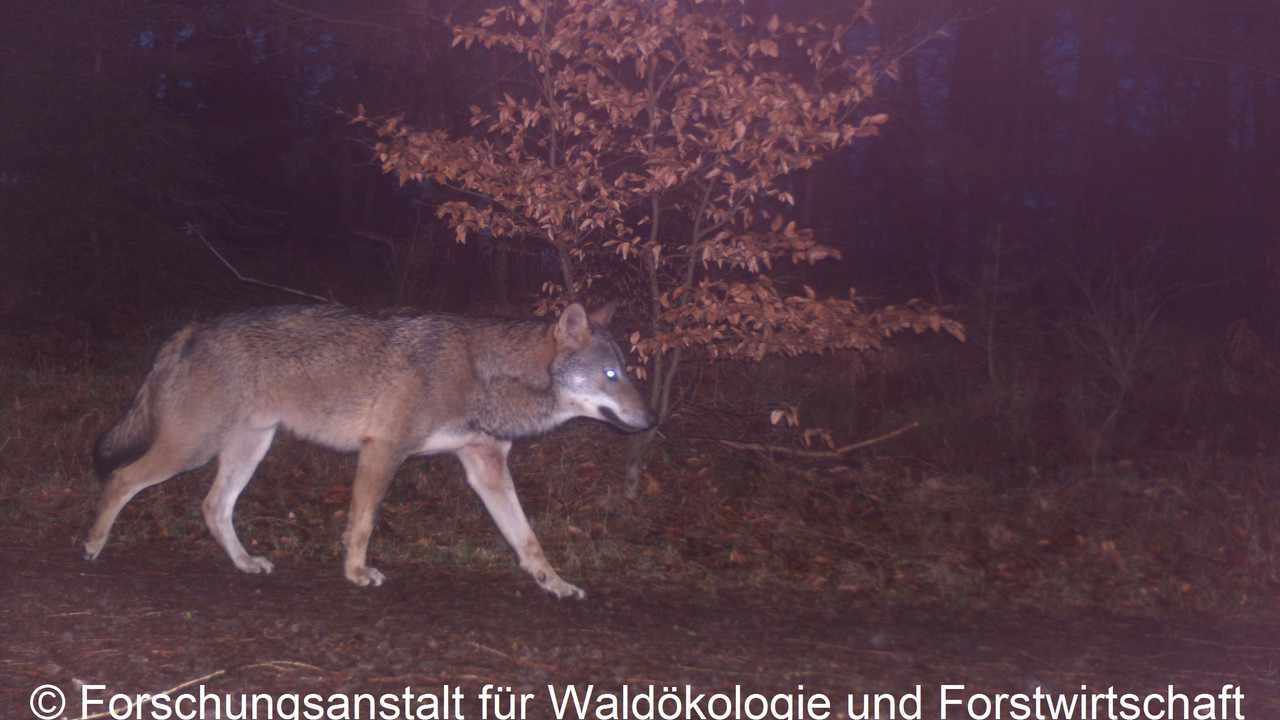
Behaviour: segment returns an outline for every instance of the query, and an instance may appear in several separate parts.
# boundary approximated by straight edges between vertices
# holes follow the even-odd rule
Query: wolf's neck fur
[[[529,323],[514,330],[507,328],[505,342],[486,343],[487,349],[473,358],[473,366],[479,382],[470,408],[475,428],[497,438],[512,439],[542,434],[551,430],[572,417],[559,411],[551,370],[556,354],[556,346],[547,326],[539,323]]]

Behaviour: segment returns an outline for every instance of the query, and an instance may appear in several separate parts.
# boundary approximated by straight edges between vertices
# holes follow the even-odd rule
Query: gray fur
[[[122,418],[106,432],[95,447],[95,464],[108,481],[84,550],[89,559],[97,557],[120,510],[138,491],[218,458],[220,468],[202,507],[211,532],[240,570],[254,574],[274,569],[268,559],[249,555],[238,540],[231,521],[235,503],[279,429],[336,450],[360,454],[345,540],[345,576],[359,585],[380,585],[384,575],[366,564],[367,545],[377,508],[398,467],[407,457],[449,452],[461,459],[470,485],[476,490],[525,568],[545,590],[559,596],[584,596],[581,590],[561,580],[546,560],[519,505],[505,460],[513,440],[543,433],[576,416],[606,420],[630,432],[652,426],[655,416],[626,374],[623,354],[606,330],[612,307],[589,316],[580,305],[572,305],[554,322],[364,312],[335,306],[284,307],[231,314],[184,328],[166,342]]]

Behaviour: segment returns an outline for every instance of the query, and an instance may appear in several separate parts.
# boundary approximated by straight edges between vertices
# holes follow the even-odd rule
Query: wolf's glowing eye
[[[604,371],[604,373],[607,378],[612,380],[618,378],[618,370],[611,368],[609,368]]]

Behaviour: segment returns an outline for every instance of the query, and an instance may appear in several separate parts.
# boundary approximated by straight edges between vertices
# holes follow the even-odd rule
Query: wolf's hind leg
[[[491,444],[468,446],[457,452],[466,472],[468,482],[481,498],[503,536],[516,553],[521,567],[530,574],[543,589],[558,598],[573,597],[586,598],[583,590],[561,579],[547,560],[519,502],[507,463],[507,457],[510,447],[510,442],[495,442]]]
[[[84,544],[84,557],[89,560],[96,559],[104,547],[111,529],[120,512],[129,501],[143,489],[160,483],[180,473],[201,466],[209,460],[209,455],[197,456],[169,442],[163,436],[156,439],[142,457],[111,472],[97,506],[96,518]]]
[[[264,557],[249,555],[238,538],[232,520],[236,501],[270,447],[275,431],[274,427],[262,429],[242,425],[232,432],[218,456],[219,464],[215,480],[202,504],[202,508],[206,523],[211,533],[239,570],[251,574],[263,574],[272,572],[274,565]]]

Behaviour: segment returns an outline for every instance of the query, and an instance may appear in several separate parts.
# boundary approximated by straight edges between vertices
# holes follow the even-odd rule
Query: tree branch
[[[333,304],[334,300],[289,287],[282,286],[245,276],[222,255],[204,236],[197,227],[189,223],[181,228],[186,232],[196,236],[235,276],[240,281],[253,284],[315,300],[328,304]]]

